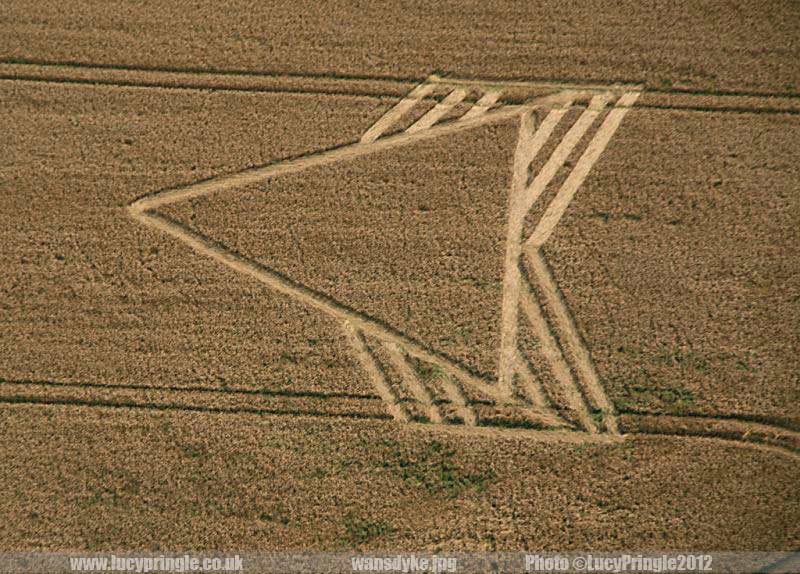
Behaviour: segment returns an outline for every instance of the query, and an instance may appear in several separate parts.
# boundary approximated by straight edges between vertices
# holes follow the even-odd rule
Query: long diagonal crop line
[[[140,213],[178,202],[215,193],[232,190],[249,184],[261,182],[269,178],[294,173],[313,167],[327,165],[438,138],[516,117],[521,113],[522,106],[507,106],[502,109],[473,118],[445,124],[413,133],[405,132],[368,142],[359,142],[321,152],[313,152],[298,158],[281,161],[261,167],[247,169],[240,172],[216,177],[190,185],[166,190],[147,195],[133,202],[129,207],[130,211]]]

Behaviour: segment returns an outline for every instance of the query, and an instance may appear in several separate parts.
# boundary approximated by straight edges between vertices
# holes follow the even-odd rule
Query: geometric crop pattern
[[[129,206],[129,214],[141,223],[169,234],[199,252],[337,320],[348,337],[352,350],[394,419],[403,423],[458,426],[474,429],[494,426],[520,427],[546,433],[569,433],[577,440],[616,440],[619,430],[614,410],[606,395],[580,333],[552,275],[542,250],[589,172],[641,92],[641,86],[568,85],[440,79],[434,75],[413,90],[369,128],[357,143],[145,196]],[[399,331],[234,252],[157,212],[158,207],[213,193],[234,192],[236,188],[277,176],[446,136],[516,117],[519,123],[509,198],[501,316],[501,340],[496,383],[481,379],[453,361],[412,340]],[[518,340],[524,331],[538,343],[540,365],[527,356]],[[533,227],[526,230],[526,219],[540,197],[551,198]],[[539,375],[546,369],[555,384],[544,385]],[[537,158],[544,149],[551,150],[547,158]],[[577,159],[571,156],[579,147],[583,150]]]

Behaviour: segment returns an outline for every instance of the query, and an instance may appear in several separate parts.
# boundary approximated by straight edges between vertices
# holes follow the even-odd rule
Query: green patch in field
[[[617,405],[620,411],[636,411],[645,408],[671,408],[677,411],[684,410],[695,403],[696,397],[690,390],[679,388],[656,388],[634,383],[626,386],[627,396],[617,399]]]
[[[141,487],[141,483],[135,479],[126,479],[122,486],[118,487],[111,485],[87,483],[86,489],[89,493],[78,499],[78,505],[84,508],[95,506],[120,507],[127,507],[130,500],[139,494]]]
[[[257,512],[258,519],[263,522],[269,522],[279,524],[286,526],[290,525],[291,520],[286,511],[281,505],[276,505],[275,507],[267,509],[262,509]]]
[[[329,473],[322,467],[315,467],[308,473],[308,477],[312,479],[322,479],[327,477]]]
[[[419,362],[418,365],[418,370],[421,378],[427,382],[443,378],[447,376],[445,372],[441,367],[427,363]]]
[[[609,223],[608,222],[610,218],[610,214],[607,212],[597,210],[593,208],[592,211],[591,217],[595,218],[600,219],[605,223]]]
[[[490,481],[497,476],[491,468],[477,472],[472,472],[463,468],[456,463],[454,450],[435,440],[427,444],[419,451],[415,453],[408,453],[396,448],[390,452],[383,462],[383,466],[397,473],[407,483],[421,487],[431,494],[443,494],[451,498],[455,498],[466,491],[482,492],[486,490]]]
[[[756,352],[752,350],[748,350],[737,352],[724,351],[700,353],[691,349],[678,348],[652,353],[640,348],[621,346],[617,348],[617,352],[635,357],[641,366],[643,373],[650,366],[658,368],[668,368],[678,371],[681,376],[691,372],[709,374],[713,372],[716,367],[733,364],[737,369],[750,372],[758,372],[763,366],[763,362]]]
[[[710,372],[712,362],[723,362],[725,357],[717,357],[712,359],[691,350],[675,349],[671,351],[659,353],[651,358],[651,363],[657,366],[665,367],[678,370],[683,374],[690,371],[705,373]]]
[[[348,542],[352,545],[359,545],[364,544],[382,536],[390,531],[389,525],[382,521],[374,520],[367,518],[359,518],[349,515],[345,517],[344,524]]]
[[[183,444],[179,446],[179,447],[183,455],[187,458],[199,460],[204,460],[208,458],[209,454],[208,450],[203,445],[199,444]]]
[[[601,409],[592,409],[589,414],[591,418],[599,429],[605,429],[604,420],[604,415]]]

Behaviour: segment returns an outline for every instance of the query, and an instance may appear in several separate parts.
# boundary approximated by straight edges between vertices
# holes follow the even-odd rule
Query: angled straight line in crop
[[[485,93],[476,103],[476,104],[465,113],[462,119],[471,119],[479,116],[490,110],[492,106],[496,103],[503,91],[496,89],[491,89]]]
[[[550,309],[556,325],[560,332],[573,359],[573,363],[584,388],[593,405],[601,411],[604,423],[607,430],[612,433],[618,433],[619,431],[614,409],[601,384],[589,352],[582,340],[580,335],[540,250],[527,252],[527,258],[544,296],[546,303]]]
[[[537,248],[544,244],[550,236],[569,205],[578,189],[606,147],[625,116],[638,97],[639,92],[630,92],[623,95],[617,103],[616,107],[610,111],[586,149],[542,217],[532,235],[525,243],[527,247]]]
[[[534,375],[526,358],[524,358],[518,348],[515,354],[515,371],[521,382],[521,390],[535,407],[540,410],[549,414],[555,414],[553,411],[542,386],[538,378]]]
[[[372,382],[375,389],[387,405],[388,410],[395,420],[402,422],[409,422],[410,418],[406,408],[399,401],[393,390],[386,381],[385,376],[364,340],[363,333],[359,332],[347,321],[343,321],[343,328],[359,360]]]
[[[363,143],[371,143],[379,138],[398,121],[399,121],[417,105],[421,99],[428,95],[434,88],[434,84],[426,83],[418,86],[405,98],[387,112],[380,118],[365,132],[360,141]]]
[[[454,88],[441,103],[440,102],[407,129],[407,133],[412,134],[430,128],[450,111],[454,106],[463,101],[467,94],[467,90],[460,88]]]
[[[590,433],[597,433],[597,427],[589,415],[589,411],[586,404],[560,348],[550,329],[531,288],[525,278],[521,276],[520,283],[520,305],[540,343],[543,355],[550,365],[551,371],[565,394],[569,406],[576,414],[583,427]]]
[[[141,212],[154,209],[176,202],[234,189],[251,184],[261,182],[268,178],[293,173],[317,166],[328,165],[395,148],[430,140],[485,125],[510,119],[521,113],[522,106],[506,106],[501,109],[467,120],[452,122],[429,129],[412,133],[404,132],[367,143],[359,142],[321,152],[315,152],[300,157],[217,177],[186,186],[166,190],[145,196],[132,203],[128,208],[134,212]]]
[[[501,305],[501,338],[498,379],[501,388],[511,393],[515,357],[517,350],[517,336],[519,289],[520,274],[519,261],[524,220],[527,210],[523,198],[530,164],[550,137],[553,131],[566,113],[566,108],[550,111],[534,133],[532,112],[528,111],[521,116],[509,197],[506,251],[504,266],[503,298]]]
[[[386,350],[393,365],[400,375],[403,382],[409,389],[414,397],[426,409],[426,414],[431,422],[437,424],[442,422],[442,417],[439,409],[436,405],[430,392],[414,371],[401,348],[392,343],[384,343],[383,345]]]

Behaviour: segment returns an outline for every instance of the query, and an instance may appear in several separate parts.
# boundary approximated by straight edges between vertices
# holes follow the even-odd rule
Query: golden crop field
[[[240,552],[391,553],[652,552],[794,552],[800,545],[800,9],[793,2],[689,3],[549,2],[384,3],[106,2],[13,2],[0,7],[0,437],[0,571],[6,553]],[[793,564],[765,554],[762,566],[789,572]]]

